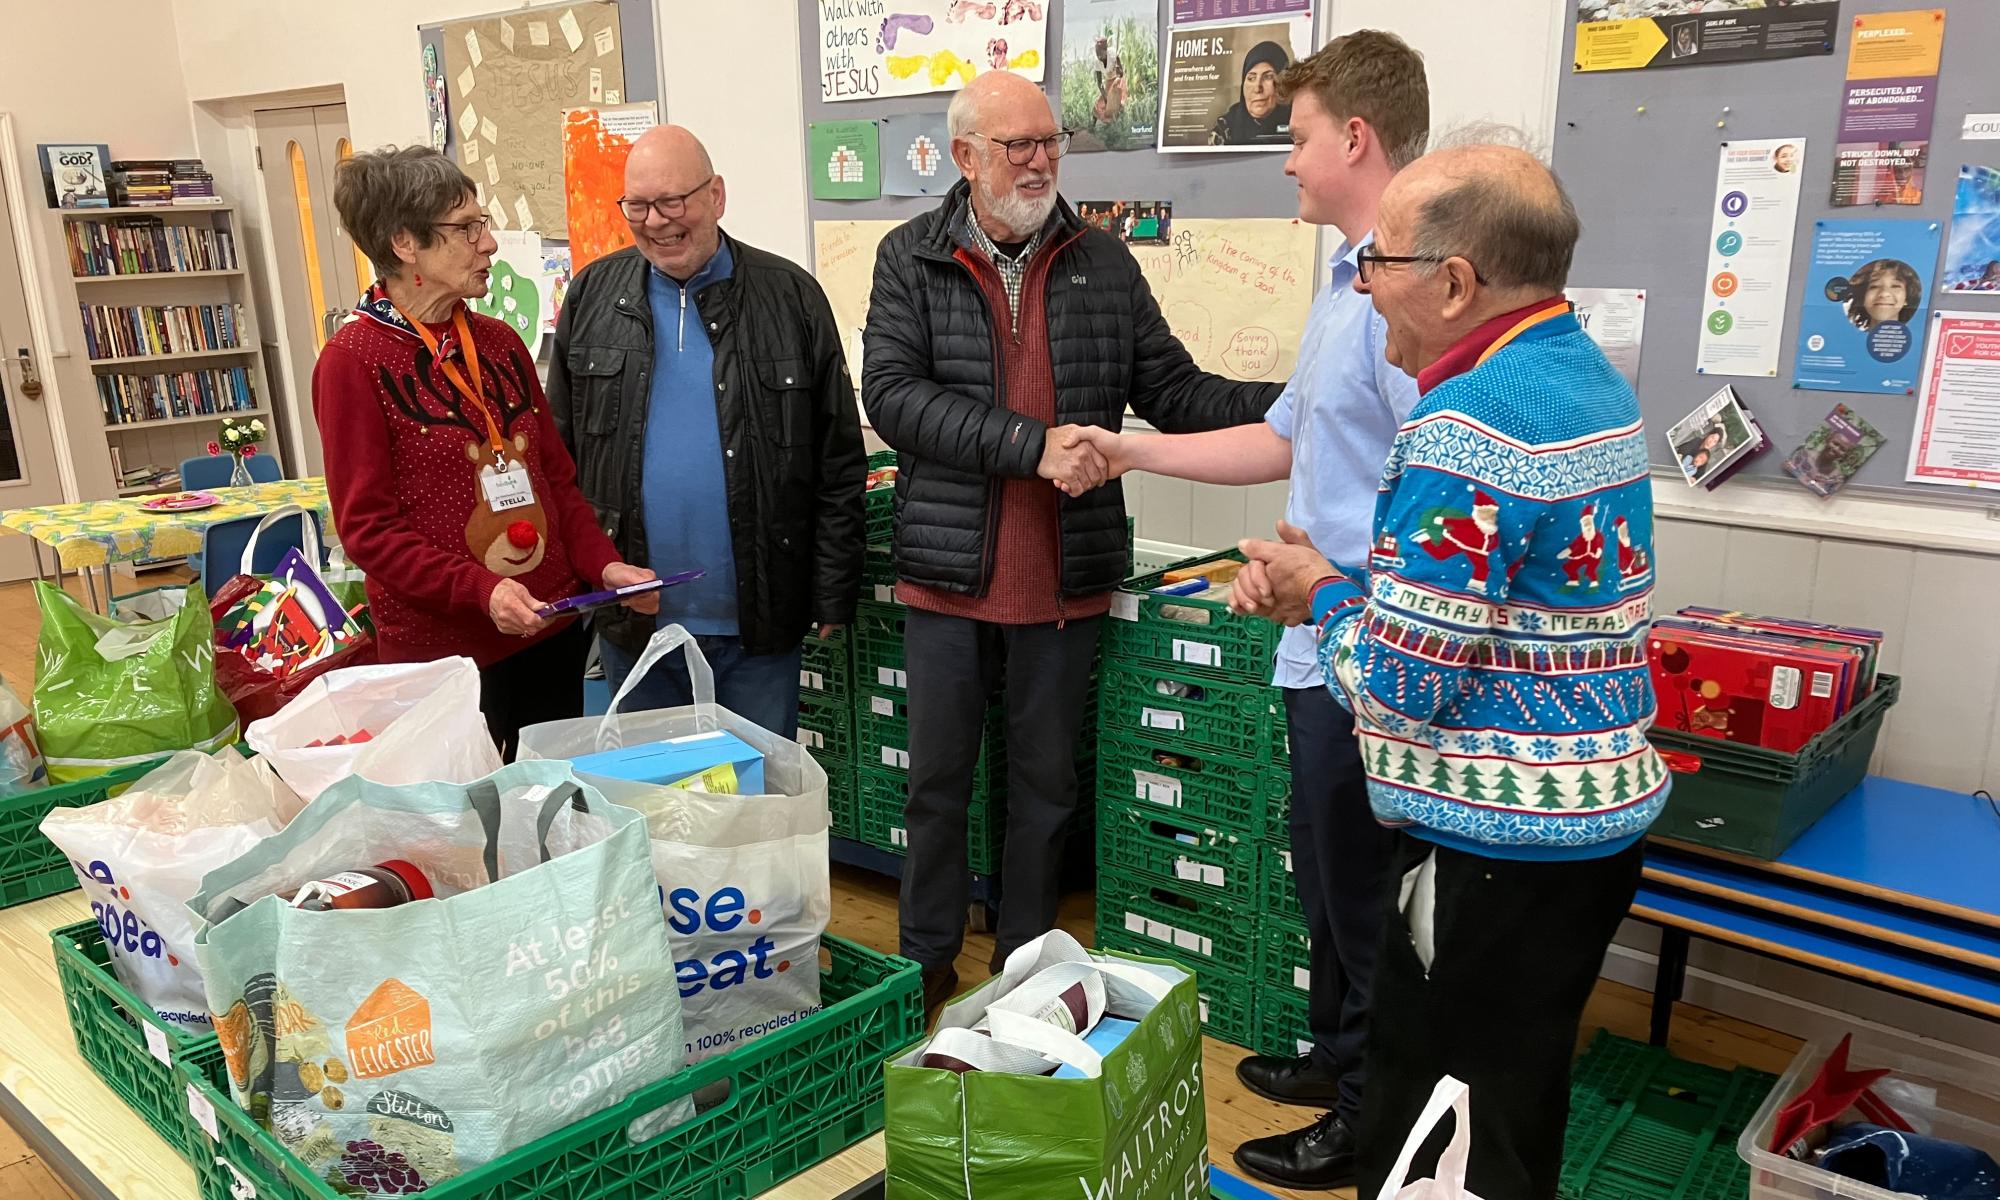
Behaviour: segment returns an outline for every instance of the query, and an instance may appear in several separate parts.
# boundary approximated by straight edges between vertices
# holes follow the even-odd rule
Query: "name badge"
[[[479,478],[486,502],[491,510],[497,513],[532,505],[535,499],[527,468],[516,464],[505,471],[484,471]]]

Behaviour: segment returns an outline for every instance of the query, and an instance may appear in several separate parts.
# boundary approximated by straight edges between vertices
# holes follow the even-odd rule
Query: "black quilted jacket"
[[[959,593],[983,594],[990,583],[999,477],[1035,475],[1047,427],[1009,409],[997,386],[996,321],[971,270],[993,270],[973,249],[965,226],[969,188],[961,181],[935,210],[894,229],[879,246],[863,353],[863,403],[875,431],[901,454],[896,499],[895,560],[901,579]],[[1046,305],[1058,424],[1091,424],[1119,430],[1127,407],[1163,432],[1196,432],[1256,422],[1283,388],[1279,383],[1242,383],[1200,371],[1167,325],[1133,256],[1116,237],[1085,225],[1063,201],[1052,215],[1042,256],[1054,255],[1046,270]],[[1115,588],[1126,574],[1125,511],[1120,484],[1114,482],[1076,499],[1059,497],[1060,585],[1063,596],[1091,595]]]

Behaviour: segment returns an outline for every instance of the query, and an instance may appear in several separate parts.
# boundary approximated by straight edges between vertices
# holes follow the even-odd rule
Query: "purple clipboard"
[[[620,603],[628,598],[701,578],[706,570],[696,569],[681,572],[639,583],[567,597],[543,606],[537,610],[538,615],[546,619],[562,615],[588,611]]]

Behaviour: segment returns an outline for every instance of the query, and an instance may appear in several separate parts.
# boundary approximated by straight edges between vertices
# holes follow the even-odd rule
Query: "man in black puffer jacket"
[[[1009,952],[1051,928],[1057,911],[1059,861],[1078,792],[1074,762],[1101,619],[1128,568],[1123,495],[1101,456],[1074,432],[1082,425],[1119,429],[1127,405],[1159,429],[1189,433],[1258,421],[1282,388],[1279,383],[1242,383],[1201,372],[1165,322],[1130,251],[1113,235],[1084,225],[1056,193],[1056,162],[1068,146],[1041,89],[1015,74],[981,75],[953,99],[948,116],[954,159],[965,178],[935,211],[893,230],[879,248],[864,344],[863,401],[875,431],[900,453],[894,557],[905,606],[909,728],[908,854],[901,895],[901,953],[925,967],[926,1002],[935,1007],[954,989],[968,896],[966,816],[988,700],[1005,673],[1007,716],[1007,828],[994,970]]]

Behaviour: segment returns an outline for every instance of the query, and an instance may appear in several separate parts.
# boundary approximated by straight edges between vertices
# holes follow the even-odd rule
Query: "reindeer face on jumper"
[[[496,574],[506,578],[529,574],[542,564],[547,548],[547,517],[538,499],[530,503],[496,512],[487,500],[487,480],[510,471],[525,472],[526,434],[519,434],[503,444],[503,462],[495,465],[489,444],[482,440],[466,444],[467,458],[479,467],[479,493],[466,527],[466,541],[473,558]]]

